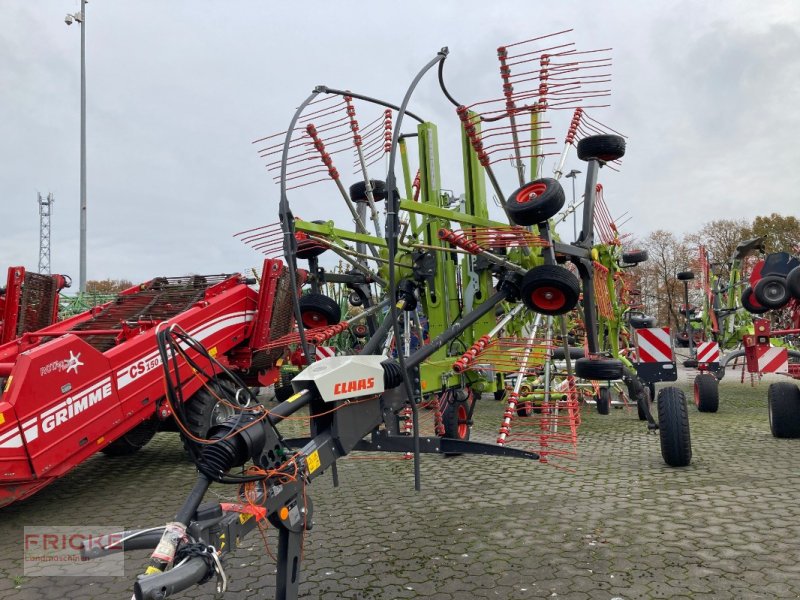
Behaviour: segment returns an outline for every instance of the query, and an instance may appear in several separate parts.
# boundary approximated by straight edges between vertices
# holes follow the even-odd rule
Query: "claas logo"
[[[375,381],[373,377],[367,378],[336,383],[334,387],[334,395],[340,395],[356,391],[369,390],[375,388]]]

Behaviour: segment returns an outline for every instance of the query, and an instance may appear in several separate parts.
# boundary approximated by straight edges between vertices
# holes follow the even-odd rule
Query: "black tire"
[[[296,257],[302,259],[308,259],[316,257],[327,251],[327,247],[317,241],[311,240],[305,232],[296,232],[295,237],[297,241],[297,246]],[[311,223],[320,224],[324,224],[327,222],[320,220],[315,220]]]
[[[534,413],[534,407],[533,402],[529,401],[519,401],[516,405],[516,412],[519,417],[531,417]]]
[[[790,271],[787,277],[786,282],[787,288],[789,292],[796,300],[800,301],[800,267],[796,267]]]
[[[468,400],[456,400],[456,392],[450,391],[445,394],[445,402],[441,412],[444,431],[444,437],[461,440],[469,440],[471,427],[468,421],[469,407]]]
[[[651,383],[644,384],[644,400],[637,400],[637,414],[639,421],[647,421],[647,415],[650,411],[652,406],[652,402],[655,397],[655,385]],[[645,406],[641,405],[645,403]]]
[[[753,295],[753,290],[751,287],[747,287],[742,294],[741,298],[742,306],[749,312],[753,314],[763,314],[769,311],[770,309],[761,305]]]
[[[585,352],[582,347],[569,347],[569,355],[571,359],[576,360],[585,357]],[[563,346],[559,346],[553,350],[552,357],[555,360],[565,360],[565,354]]]
[[[611,398],[610,389],[607,387],[600,387],[598,394],[595,398],[597,411],[600,415],[608,415],[610,412]]]
[[[773,436],[777,438],[800,438],[800,390],[796,384],[789,382],[772,383],[768,389],[768,404],[770,429]]]
[[[791,297],[784,277],[772,275],[761,278],[753,288],[753,295],[758,303],[769,309],[777,309],[781,308],[787,304]]]
[[[545,222],[560,211],[565,202],[565,194],[561,185],[557,180],[550,178],[541,178],[526,184],[511,194],[506,201],[505,208],[511,220],[518,225],[527,226]]]
[[[674,467],[686,466],[691,463],[692,453],[688,413],[684,392],[676,387],[670,386],[659,391],[658,401],[659,431],[662,456],[667,465]]]
[[[561,315],[569,312],[576,306],[580,295],[580,284],[577,278],[569,271],[562,267],[554,265],[542,265],[530,269],[525,275],[521,283],[520,292],[524,304],[530,309],[538,313],[549,315]]]
[[[688,333],[684,331],[679,331],[681,332],[676,333],[675,340],[677,346],[682,347],[689,347],[689,337],[690,337]]]
[[[502,390],[496,390],[494,393],[494,399],[497,401],[501,401],[505,398],[506,394],[506,390],[504,389],[500,389]]]
[[[578,158],[585,161],[596,159],[606,162],[612,161],[621,158],[625,155],[626,147],[625,139],[621,136],[609,134],[587,136],[578,142],[577,149]]]
[[[695,278],[695,274],[691,271],[685,271],[681,272],[677,272],[676,278],[680,281],[687,281],[692,280]]]
[[[334,325],[339,323],[341,319],[341,310],[338,304],[331,298],[322,294],[314,293],[302,295],[299,301],[303,325],[308,329],[313,329],[319,327],[324,327]]]
[[[629,318],[629,322],[632,327],[636,329],[647,328],[652,328],[656,326],[656,321],[655,317],[644,315],[633,315]]]
[[[694,400],[699,412],[717,413],[719,404],[719,383],[716,377],[709,373],[702,373],[697,376],[694,381]]]
[[[614,380],[622,378],[623,370],[623,365],[621,361],[614,359],[599,359],[581,358],[576,360],[575,365],[575,372],[576,376],[583,379],[596,380]]]
[[[350,197],[353,202],[367,202],[368,200],[366,192],[366,182],[362,181],[359,181],[350,186],[349,192]],[[372,186],[373,200],[377,202],[385,200],[387,197],[386,186],[385,182],[381,180],[371,179],[370,181]]]
[[[649,257],[647,250],[631,250],[633,251],[623,252],[622,257],[623,263],[628,264],[638,264],[647,261]]]
[[[159,424],[155,419],[151,418],[140,423],[122,436],[109,444],[100,451],[109,456],[127,456],[136,453],[150,441],[158,430]]]
[[[229,380],[218,379],[209,381],[207,385],[213,389],[213,393],[203,385],[187,402],[185,408],[186,424],[193,435],[205,439],[211,427],[222,423],[239,412],[233,406],[235,399],[235,390],[233,385]],[[221,402],[220,399],[224,399],[228,404]]]
[[[363,300],[361,296],[355,290],[348,295],[348,300],[351,305],[355,307],[361,306],[363,304]]]

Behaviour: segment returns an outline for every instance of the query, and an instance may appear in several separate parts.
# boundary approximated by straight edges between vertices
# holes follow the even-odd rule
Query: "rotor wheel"
[[[632,251],[623,252],[622,257],[623,263],[628,264],[638,264],[647,261],[649,257],[647,250],[630,250]]]
[[[580,294],[580,284],[577,278],[569,271],[562,267],[554,265],[543,265],[531,268],[525,275],[521,284],[520,291],[523,303],[532,311],[546,315],[560,315],[568,313],[577,305]]]
[[[797,300],[800,301],[800,265],[791,270],[788,275],[786,279],[786,284],[790,294]]]
[[[603,415],[607,415],[610,413],[611,397],[610,389],[607,387],[599,387],[598,394],[595,398],[596,406],[598,414]]]
[[[777,309],[781,308],[787,304],[791,297],[787,284],[786,278],[776,275],[770,275],[762,278],[757,282],[753,288],[753,295],[759,304],[769,309]]]
[[[545,222],[559,212],[565,203],[565,193],[560,183],[552,178],[541,178],[526,184],[511,194],[506,201],[505,208],[511,220],[518,225],[527,226]]]
[[[577,155],[580,160],[587,161],[595,159],[606,162],[617,160],[625,155],[626,145],[625,139],[622,136],[610,134],[586,136],[578,142],[577,149]]]
[[[575,373],[577,377],[590,380],[614,380],[622,378],[623,370],[623,365],[621,361],[614,359],[600,359],[580,358],[575,361]]]
[[[719,383],[716,377],[709,373],[702,373],[695,378],[694,383],[694,400],[699,412],[705,412],[714,413],[718,411],[719,403]]]
[[[749,312],[753,314],[763,314],[769,311],[770,309],[760,304],[754,296],[753,289],[752,287],[747,287],[742,294],[741,301],[744,308]]]
[[[325,327],[335,325],[339,323],[341,319],[341,309],[337,303],[331,298],[323,294],[313,293],[309,293],[302,296],[299,301],[302,323],[306,329],[314,329],[320,327]]]
[[[469,402],[472,395],[471,389],[464,400],[459,400],[455,391],[449,389],[443,396],[443,406],[441,410],[444,429],[444,437],[460,440],[470,440],[471,424],[469,421]]]

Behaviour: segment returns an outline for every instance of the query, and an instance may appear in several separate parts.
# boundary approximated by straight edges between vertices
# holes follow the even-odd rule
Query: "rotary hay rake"
[[[227,582],[221,557],[233,548],[219,543],[238,539],[268,522],[279,530],[276,598],[297,598],[303,537],[314,511],[306,486],[330,467],[336,482],[335,462],[355,450],[414,453],[415,486],[419,489],[419,453],[496,455],[548,461],[574,457],[578,420],[578,380],[603,381],[624,379],[640,396],[643,388],[618,359],[603,354],[598,331],[595,271],[603,241],[595,245],[596,186],[599,170],[624,156],[625,140],[616,134],[594,134],[595,120],[581,128],[586,109],[607,95],[608,51],[581,52],[563,38],[567,31],[498,48],[503,96],[466,105],[456,101],[444,85],[443,68],[448,52],[444,48],[417,75],[400,105],[319,85],[298,108],[280,145],[276,135],[261,139],[263,153],[281,188],[280,224],[243,231],[238,237],[266,255],[284,250],[292,291],[307,283],[311,291],[291,301],[298,329],[267,343],[304,369],[290,381],[294,394],[270,410],[253,406],[208,432],[206,438],[190,438],[200,474],[196,485],[173,521],[164,528],[126,533],[123,546],[85,548],[87,557],[123,549],[156,547],[146,573],[135,582],[136,598],[161,598],[216,576],[220,592]],[[436,126],[406,110],[414,88],[425,73],[437,65],[443,94],[455,107],[461,127],[465,193],[460,200],[442,189]],[[566,203],[558,180],[571,147],[587,165],[581,232],[574,244],[565,244],[554,234],[552,221]],[[331,180],[349,211],[354,227],[295,219],[286,191]],[[367,340],[358,354],[315,359],[314,348],[352,326],[320,291],[328,284],[344,286],[351,303],[361,307]],[[662,393],[662,454],[670,465],[686,464],[691,455],[682,396]],[[506,375],[513,383],[497,445],[468,441],[472,413],[482,392],[504,393]],[[524,158],[535,178],[556,139],[547,136],[546,111],[572,110],[574,115],[555,176],[526,181]],[[180,396],[181,383],[167,365],[186,359],[185,345],[212,363],[215,357],[179,330],[160,330],[159,341],[169,394]],[[306,406],[309,411],[309,438],[282,439],[276,426]],[[201,503],[212,480],[239,485],[239,503]],[[420,409],[424,402],[434,404],[432,427],[442,432],[450,422],[454,436],[422,438]],[[334,161],[350,151],[361,180],[346,189]],[[505,196],[495,166],[506,161],[514,168],[520,188]],[[520,422],[514,427],[522,442],[539,451],[509,447],[514,437],[508,425],[519,415],[538,420],[526,434]],[[319,255],[330,250],[353,268],[343,273],[330,273],[320,264]],[[379,118],[361,128],[355,101],[381,105]],[[487,179],[508,220],[490,219],[486,195]],[[585,341],[579,359],[569,345],[571,324],[579,319]],[[413,330],[423,341],[421,314],[427,322],[427,341],[413,352],[407,342]],[[383,157],[389,161],[386,180],[372,179],[369,172]],[[394,168],[399,155],[406,196],[400,197]],[[417,140],[417,171],[410,167],[408,141]],[[418,120],[415,133],[403,133],[404,118]],[[542,403],[517,402],[527,392]],[[297,258],[308,260],[308,270],[297,270]],[[563,368],[553,361],[563,351]]]

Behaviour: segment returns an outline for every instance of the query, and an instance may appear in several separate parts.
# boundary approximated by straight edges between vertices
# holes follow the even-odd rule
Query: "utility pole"
[[[38,193],[38,204],[40,220],[39,253],[38,272],[41,274],[51,274],[51,229],[50,222],[54,200],[54,196],[50,192],[44,199],[41,193]]]
[[[85,48],[85,9],[87,0],[81,0],[81,11],[73,14],[68,14],[65,19],[65,23],[69,26],[76,20],[81,27],[81,110],[80,177],[80,246],[79,269],[79,291],[83,294],[86,290],[86,256],[87,252],[86,243],[87,215],[86,190],[86,103]]]

